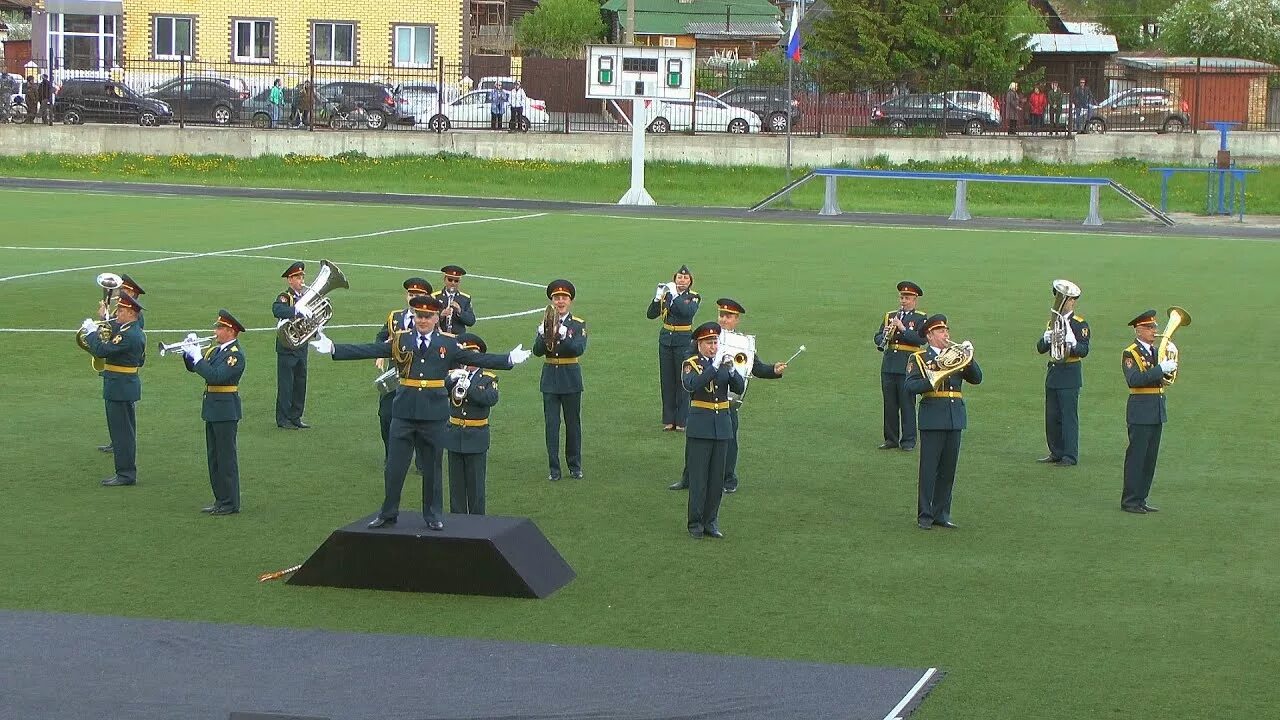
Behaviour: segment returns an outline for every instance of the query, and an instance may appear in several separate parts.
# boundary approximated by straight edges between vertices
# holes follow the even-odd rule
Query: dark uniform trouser
[[[450,513],[485,515],[485,481],[487,469],[487,453],[459,453],[449,450]]]
[[[392,409],[395,392],[393,392],[381,395],[379,403],[379,416],[381,437],[384,445],[384,465],[389,452],[389,437],[392,418]]]
[[[1153,481],[1162,432],[1163,424],[1128,424],[1129,443],[1125,454],[1122,506],[1129,507],[1138,507],[1146,504]]]
[[[278,425],[294,425],[301,419],[305,403],[307,382],[307,356],[282,353],[277,353],[277,391],[276,420]]]
[[[703,531],[717,524],[724,486],[725,462],[729,441],[692,438],[686,438],[685,464],[689,474],[688,529],[693,532]]]
[[[391,423],[387,459],[384,475],[384,502],[378,516],[390,519],[398,516],[402,488],[414,453],[418,455],[423,484],[423,517],[428,522],[443,519],[443,493],[442,478],[444,421],[430,421],[393,418]],[[421,462],[426,457],[430,462]]]
[[[686,425],[689,405],[689,394],[683,387],[681,375],[682,362],[689,354],[687,348],[659,345],[658,350],[662,404],[662,424],[667,425],[676,425],[682,427]]]
[[[945,522],[951,519],[952,493],[960,448],[962,430],[922,430],[918,490],[918,520],[924,522]]]
[[[207,458],[211,488],[215,499],[215,507],[239,511],[240,507],[240,495],[238,469],[237,438],[238,421],[226,421],[224,422],[206,422],[206,436]]]
[[[738,485],[738,478],[736,474],[736,466],[739,449],[738,444],[739,418],[738,409],[731,406],[730,415],[733,432],[733,436],[728,442],[724,472],[724,489],[736,489]]]
[[[109,401],[105,401],[106,416],[110,439],[114,454],[115,476],[123,481],[136,482],[136,430],[135,403],[131,401]]]
[[[543,399],[546,442],[550,472],[558,476],[561,471],[559,455],[559,438],[560,416],[563,415],[566,432],[565,453],[570,472],[581,471],[581,393],[556,394],[543,392]]]
[[[905,374],[882,373],[882,391],[884,410],[884,420],[883,433],[885,441],[907,447],[914,447],[916,443],[917,427],[914,396],[905,389]]]
[[[1047,443],[1050,456],[1066,460],[1074,463],[1078,462],[1079,446],[1079,433],[1078,410],[1079,388],[1062,388],[1056,389],[1046,388],[1045,421]]]

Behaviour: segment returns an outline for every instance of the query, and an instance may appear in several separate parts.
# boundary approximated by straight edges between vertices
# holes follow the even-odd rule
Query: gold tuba
[[[547,352],[554,353],[557,347],[559,338],[558,330],[559,322],[559,314],[553,305],[549,304],[544,312],[542,327],[543,341]]]
[[[921,363],[922,372],[935,390],[939,389],[942,383],[947,377],[963,370],[972,362],[974,355],[974,350],[971,342],[966,340],[962,343],[951,343],[930,361]]]
[[[331,290],[350,287],[344,275],[337,266],[326,260],[321,260],[321,268],[317,275],[314,283],[309,286],[304,294],[297,299],[296,307],[305,307],[311,312],[309,317],[300,315],[290,319],[281,320],[278,326],[278,335],[282,344],[289,349],[296,349],[302,346],[331,319],[333,313],[330,301],[324,296]]]
[[[1186,310],[1178,306],[1169,306],[1168,311],[1169,318],[1157,347],[1157,362],[1168,360],[1179,361],[1179,354],[1177,346],[1172,342],[1172,336],[1179,327],[1191,325],[1191,316]],[[1166,384],[1171,385],[1176,381],[1178,372],[1176,370],[1164,376]]]
[[[1080,296],[1081,292],[1078,286],[1067,280],[1059,279],[1052,282],[1052,287],[1055,299],[1049,320],[1050,340],[1050,356],[1055,361],[1062,361],[1067,357],[1069,350],[1066,344],[1066,337],[1069,327],[1067,318],[1063,316],[1062,312],[1069,300]]]

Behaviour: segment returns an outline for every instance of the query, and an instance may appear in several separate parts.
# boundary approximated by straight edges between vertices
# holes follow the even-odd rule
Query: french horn
[[[965,369],[974,359],[974,349],[971,342],[967,340],[961,343],[951,343],[932,359],[922,363],[922,372],[935,391],[939,389],[943,381],[950,376]]]

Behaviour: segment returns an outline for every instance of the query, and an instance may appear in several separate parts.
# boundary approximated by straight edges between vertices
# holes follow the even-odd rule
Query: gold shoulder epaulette
[[[1127,353],[1132,352],[1137,350],[1137,343],[1135,342],[1126,347],[1123,352]]]
[[[468,299],[470,299],[470,295],[464,292],[458,291],[458,293],[457,294]]]
[[[1083,317],[1077,314],[1078,315],[1073,315],[1073,319],[1077,321],[1077,322],[1081,322],[1085,321]]]
[[[239,352],[239,349],[237,345],[234,345],[229,348],[230,353],[231,352]]]
[[[698,363],[697,361],[698,359],[698,355],[694,355],[687,358],[684,362],[684,364],[691,364],[697,367]]]
[[[452,333],[441,331],[439,331],[440,335],[453,338],[455,338],[458,336],[454,333]]]
[[[578,322],[586,322],[581,317],[577,316],[571,316],[572,319]]]
[[[495,373],[490,371],[482,371],[482,376],[491,378],[496,382],[499,376]]]

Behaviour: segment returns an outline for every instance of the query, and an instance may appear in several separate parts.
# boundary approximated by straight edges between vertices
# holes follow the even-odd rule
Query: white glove
[[[1072,331],[1068,323],[1066,330],[1065,341],[1067,345],[1071,345],[1073,346],[1078,343],[1073,331]]]
[[[297,305],[294,309],[295,315],[305,318],[309,318],[314,315],[314,311],[310,307],[303,305]]]
[[[655,293],[654,302],[661,301],[663,294],[666,289],[666,284],[658,284]]]
[[[558,336],[562,339],[566,338],[567,334],[567,328],[563,325],[558,325]]]
[[[334,344],[322,331],[317,333],[316,339],[309,343],[317,352],[328,355],[334,353]]]
[[[189,332],[184,339],[184,342],[189,343],[195,343],[199,338],[195,332]]]
[[[456,369],[450,370],[447,375],[448,379],[456,383],[467,377],[468,373],[465,369],[457,368]]]
[[[676,297],[679,293],[677,286],[674,282],[668,282],[665,286],[669,294],[672,298]]]
[[[509,352],[508,359],[514,366],[524,362],[532,355],[531,351],[525,350],[521,343]]]
[[[182,347],[183,354],[193,363],[198,362],[201,357],[200,351],[198,345],[191,343],[185,343]]]
[[[1046,330],[1043,335],[1043,341],[1048,344],[1051,340],[1052,331],[1050,330]]]
[[[86,318],[81,325],[81,331],[87,333],[95,331],[98,326],[98,321]]]
[[[1176,360],[1169,359],[1158,363],[1163,373],[1168,374],[1177,370],[1178,364]]]
[[[721,364],[725,357],[724,355],[718,354],[712,358],[711,364],[713,368],[719,368]]]
[[[544,332],[543,324],[539,322],[536,329],[536,333],[538,336],[542,336]]]

